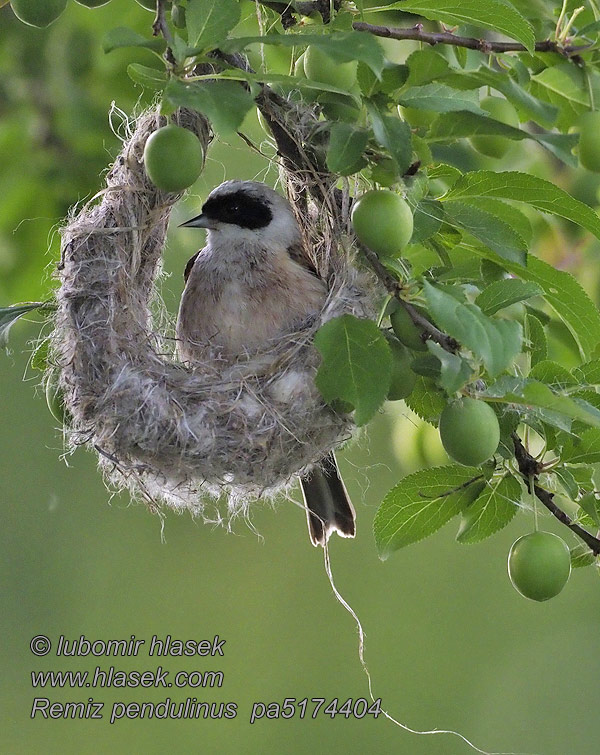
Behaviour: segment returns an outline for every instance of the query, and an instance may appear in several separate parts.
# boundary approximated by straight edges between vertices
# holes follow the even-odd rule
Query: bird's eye
[[[236,203],[235,203],[230,206],[230,211],[234,214],[235,214],[239,213],[240,207],[240,205]]]

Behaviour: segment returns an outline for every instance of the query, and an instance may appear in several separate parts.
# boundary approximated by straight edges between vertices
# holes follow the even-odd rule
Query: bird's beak
[[[188,227],[208,229],[215,229],[215,222],[205,215],[201,214],[179,225],[179,227]]]

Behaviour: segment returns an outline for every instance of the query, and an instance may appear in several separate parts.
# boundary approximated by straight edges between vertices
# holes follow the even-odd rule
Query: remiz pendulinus
[[[189,260],[185,273],[186,283],[180,305],[176,329],[178,353],[182,361],[188,364],[214,358],[230,364],[269,349],[270,343],[287,333],[291,335],[303,322],[319,313],[326,299],[327,287],[316,271],[289,203],[274,190],[259,182],[234,180],[225,182],[212,191],[203,206],[201,214],[184,223],[183,227],[207,229],[207,245]],[[300,478],[307,514],[310,537],[314,545],[325,545],[332,531],[346,537],[355,535],[355,513],[340,475],[332,452],[310,471]]]

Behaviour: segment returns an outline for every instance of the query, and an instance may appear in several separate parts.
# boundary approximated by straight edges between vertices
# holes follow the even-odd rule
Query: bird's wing
[[[320,278],[314,263],[311,259],[304,245],[299,242],[288,247],[288,253],[291,259],[295,262],[311,272],[317,277]]]
[[[187,263],[184,270],[184,281],[187,283],[188,278],[190,274],[196,259],[202,250],[200,250],[190,258]]]

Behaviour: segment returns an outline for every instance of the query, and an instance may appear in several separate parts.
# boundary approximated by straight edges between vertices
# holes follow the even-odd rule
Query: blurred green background
[[[204,751],[219,753],[388,753],[446,755],[469,752],[467,745],[448,735],[421,737],[401,731],[384,718],[330,718],[248,721],[253,701],[282,703],[286,697],[367,698],[367,681],[358,662],[356,626],[334,597],[324,572],[322,553],[309,544],[303,512],[289,502],[256,508],[251,518],[260,538],[240,521],[231,533],[167,512],[162,537],[161,520],[104,487],[91,453],[82,450],[64,458],[61,433],[47,410],[37,374],[28,365],[39,325],[19,322],[12,331],[10,353],[0,358],[2,491],[2,657],[0,753],[148,753]],[[563,594],[546,604],[533,604],[516,595],[506,575],[506,556],[512,540],[532,528],[531,515],[524,513],[496,537],[474,546],[455,544],[455,524],[381,563],[376,553],[370,526],[381,497],[401,476],[422,466],[448,462],[433,429],[416,421],[402,404],[394,404],[341,456],[341,467],[358,512],[358,535],[355,541],[331,540],[331,555],[336,584],[363,621],[374,691],[390,714],[415,729],[456,729],[488,751],[590,755],[598,751],[595,714],[600,704],[597,670],[600,651],[600,587],[595,569],[576,570]],[[125,75],[128,61],[153,62],[148,51],[101,53],[101,32],[119,23],[147,30],[153,17],[131,0],[115,0],[94,12],[75,4],[45,32],[19,25],[5,6],[0,17],[0,305],[44,297],[52,287],[52,269],[59,252],[58,228],[71,205],[95,194],[119,143],[107,120],[112,101],[127,114],[150,101]],[[221,689],[32,689],[31,670],[106,670],[112,665],[118,669],[219,670],[225,674]],[[212,146],[206,173],[175,213],[173,226],[196,211],[209,188],[230,177],[276,180],[268,161],[238,140]],[[177,703],[187,698],[238,703],[236,719],[107,721],[113,701],[162,701],[168,696]],[[597,300],[598,248],[569,228],[540,220],[538,252],[551,262],[570,268]],[[132,635],[147,642],[136,658],[35,658],[28,649],[31,638],[40,633],[50,638],[127,639]],[[201,243],[201,233],[174,229],[166,251],[163,293],[172,312],[176,310],[185,262]],[[517,144],[507,160],[514,168],[523,162],[594,205],[598,178],[561,169],[529,148],[526,158]],[[226,639],[223,658],[149,658],[145,651],[153,634],[181,639]],[[104,720],[30,720],[35,695],[57,701],[104,701]],[[557,338],[553,350],[565,362],[572,358],[569,345]],[[244,130],[258,144],[263,137],[253,117]],[[560,531],[547,517],[543,528]]]

